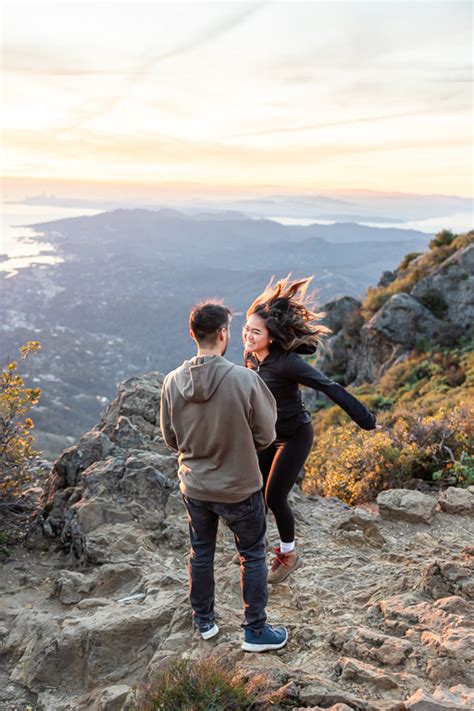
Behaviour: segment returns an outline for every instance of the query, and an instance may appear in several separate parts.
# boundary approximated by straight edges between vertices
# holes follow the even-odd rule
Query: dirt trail
[[[473,517],[437,512],[431,524],[384,520],[374,513],[362,512],[362,523],[341,501],[305,497],[298,491],[292,495],[303,567],[281,584],[270,589],[268,621],[288,625],[290,636],[288,646],[276,654],[253,655],[240,652],[242,618],[238,567],[230,562],[234,551],[231,533],[221,526],[216,557],[216,608],[221,634],[206,643],[192,630],[187,593],[187,523],[179,496],[170,496],[165,521],[168,541],[141,539],[138,549],[130,535],[131,550],[114,551],[110,561],[101,566],[74,569],[73,561],[60,552],[15,550],[13,558],[3,566],[1,585],[0,634],[3,643],[0,708],[58,710],[127,708],[131,685],[151,675],[160,662],[173,655],[196,657],[214,654],[251,671],[266,671],[274,689],[287,685],[287,707],[328,707],[339,702],[355,709],[387,709],[426,708],[407,701],[417,693],[434,696],[438,705],[427,708],[472,708],[472,670],[472,585],[469,562],[473,558],[466,546],[473,538]],[[270,521],[270,540],[277,540],[274,524]],[[457,705],[447,705],[449,693]]]

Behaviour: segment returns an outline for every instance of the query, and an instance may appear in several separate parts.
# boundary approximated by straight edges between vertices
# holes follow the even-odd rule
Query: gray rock
[[[411,295],[404,293],[396,293],[387,301],[364,327],[366,334],[375,332],[393,344],[399,344],[405,348],[412,348],[418,339],[423,336],[431,339],[440,332],[442,322],[435,318],[431,312]]]
[[[367,542],[377,546],[381,546],[386,542],[376,522],[380,520],[377,516],[366,510],[361,508],[355,508],[349,512],[345,518],[337,525],[337,529],[344,531],[362,531]]]
[[[411,292],[413,297],[419,299],[428,293],[439,293],[447,306],[445,317],[454,324],[467,328],[474,322],[474,244],[471,244],[457,251],[428,276],[417,283]]]
[[[360,312],[361,302],[349,296],[343,296],[324,304],[321,309],[325,314],[323,321],[324,325],[328,326],[334,334],[338,333],[346,324],[349,318],[355,318]]]
[[[35,693],[52,683],[59,690],[84,692],[100,685],[113,685],[127,678],[132,682],[141,678],[147,663],[152,656],[154,649],[153,640],[157,630],[169,623],[173,613],[174,601],[167,592],[160,596],[156,596],[153,604],[145,607],[141,605],[133,606],[111,605],[96,608],[94,614],[66,619],[61,626],[52,624],[49,615],[39,620],[38,613],[26,613],[17,619],[16,639],[10,641],[18,645],[25,636],[29,641],[21,658],[12,671],[12,679],[24,684]]]
[[[408,658],[413,652],[413,646],[408,640],[386,635],[376,631],[365,628],[357,628],[345,626],[336,629],[329,634],[327,640],[331,647],[346,655],[392,668],[405,664]]]
[[[391,674],[385,672],[371,664],[356,659],[345,657],[337,661],[335,665],[335,673],[344,681],[351,681],[368,683],[381,690],[399,689],[399,685],[395,677]]]
[[[474,598],[474,591],[472,567],[468,565],[462,565],[456,562],[450,561],[434,561],[426,566],[423,570],[420,583],[420,587],[432,598],[436,600],[452,595],[458,595],[470,599]]]
[[[456,487],[450,487],[442,492],[439,498],[439,503],[442,510],[448,513],[457,514],[474,514],[474,494],[468,489],[464,489]]]
[[[30,532],[28,539],[31,546],[41,545],[39,531],[48,538],[57,540],[66,553],[71,553],[82,561],[94,563],[110,561],[113,556],[131,552],[141,546],[146,549],[157,543],[156,537],[163,529],[169,495],[177,489],[176,458],[164,445],[159,428],[159,408],[163,376],[158,373],[149,373],[142,376],[131,378],[120,385],[117,397],[106,408],[97,427],[82,437],[76,446],[65,451],[54,465],[47,487],[44,509]],[[129,534],[123,537],[118,533],[124,525],[129,525]],[[147,534],[146,529],[154,531],[154,537]],[[170,531],[166,540],[173,538]],[[110,527],[115,527],[115,537]]]
[[[100,694],[92,706],[90,711],[121,711],[132,689],[127,684],[116,684],[108,687],[100,692]]]
[[[410,698],[405,701],[405,706],[408,711],[443,711],[444,709],[452,711],[465,711],[473,708],[469,699],[465,702],[460,694],[445,690],[441,687],[437,687],[433,695],[420,687]]]
[[[87,578],[84,574],[67,570],[63,570],[60,574],[54,581],[52,595],[53,597],[57,597],[62,603],[67,605],[74,604],[80,601],[83,597],[89,593],[93,586],[93,582]]]
[[[335,704],[342,703],[348,705],[352,708],[365,710],[367,707],[367,702],[351,693],[337,686],[326,679],[313,677],[313,680],[299,691],[299,699],[306,707],[310,706],[323,705],[323,709]]]
[[[417,491],[402,489],[392,489],[380,493],[377,498],[377,503],[379,507],[380,515],[384,518],[391,520],[401,520],[413,522],[419,522],[430,523],[432,519],[438,502],[432,497]]]

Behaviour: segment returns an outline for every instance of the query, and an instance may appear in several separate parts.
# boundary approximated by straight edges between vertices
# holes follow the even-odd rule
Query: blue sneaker
[[[199,631],[203,640],[207,640],[211,639],[217,635],[219,631],[218,625],[214,622],[210,622],[212,623],[207,623],[200,626],[196,624],[195,625]]]
[[[262,632],[258,633],[253,632],[250,628],[245,628],[244,633],[244,640],[241,649],[250,652],[261,652],[280,649],[286,645],[288,638],[288,633],[286,627],[276,627],[266,624]]]

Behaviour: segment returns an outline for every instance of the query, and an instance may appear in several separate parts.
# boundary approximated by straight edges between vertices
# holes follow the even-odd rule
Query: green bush
[[[260,701],[264,696],[272,704],[272,696],[268,693],[266,679],[262,674],[248,680],[242,673],[228,670],[212,657],[198,660],[174,659],[166,661],[150,683],[137,689],[134,711],[238,711],[253,708],[257,701],[257,694]]]
[[[448,246],[453,242],[456,237],[454,233],[449,230],[442,230],[430,241],[429,245],[431,249],[435,249],[439,247]]]

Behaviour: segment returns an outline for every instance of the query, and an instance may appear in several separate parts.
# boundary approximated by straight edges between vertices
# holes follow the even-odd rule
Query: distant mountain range
[[[117,210],[88,217],[73,218],[36,225],[40,240],[53,244],[63,263],[25,268],[7,279],[1,272],[0,304],[2,337],[1,361],[14,356],[17,347],[29,339],[39,340],[44,348],[28,362],[28,380],[44,390],[35,418],[40,446],[53,456],[67,445],[67,437],[76,438],[94,423],[103,404],[115,394],[117,381],[150,370],[168,371],[194,352],[188,333],[187,320],[190,307],[202,297],[222,297],[234,310],[234,338],[229,351],[230,360],[241,362],[240,330],[245,310],[273,274],[281,277],[291,271],[295,276],[314,274],[321,304],[342,295],[359,296],[387,270],[395,268],[406,253],[424,251],[431,236],[416,231],[371,228],[353,224],[286,226],[266,219],[253,219],[233,212],[191,215],[174,210]]]
[[[452,219],[461,214],[465,216],[463,230],[472,228],[473,202],[471,198],[453,195],[415,194],[352,189],[346,190],[336,190],[300,191],[283,187],[260,187],[212,189],[204,185],[188,184],[145,186],[124,186],[106,190],[95,184],[79,185],[29,181],[7,178],[4,182],[4,195],[9,199],[20,190],[36,191],[39,187],[43,192],[36,192],[21,200],[28,205],[82,207],[110,210],[119,207],[136,207],[156,209],[164,206],[182,208],[193,215],[203,212],[219,213],[223,210],[239,212],[247,216],[301,218],[349,222],[398,223],[437,218],[446,218],[444,227],[453,228]]]

